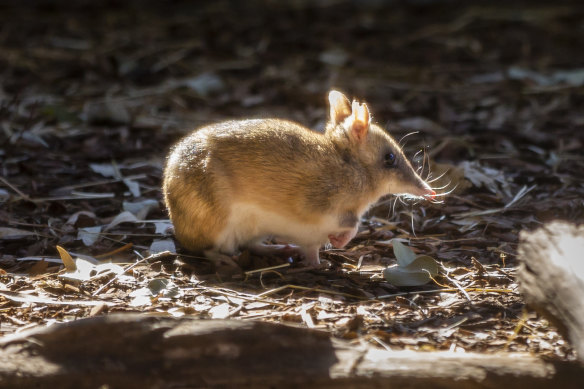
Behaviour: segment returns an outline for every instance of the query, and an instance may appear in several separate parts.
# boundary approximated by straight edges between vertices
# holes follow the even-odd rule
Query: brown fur
[[[318,224],[323,215],[338,215],[338,220],[347,224],[346,215],[351,215],[355,225],[366,208],[381,196],[401,188],[414,194],[425,193],[430,189],[415,173],[394,140],[380,128],[369,123],[369,113],[366,105],[351,106],[342,94],[333,91],[329,96],[331,107],[331,119],[324,134],[315,132],[293,122],[277,119],[267,119],[232,121],[209,125],[193,132],[177,144],[169,157],[164,174],[163,192],[177,238],[189,250],[202,251],[213,247],[216,239],[226,225],[231,205],[235,203],[256,204],[267,210],[305,224]],[[397,155],[399,166],[395,170],[383,168],[382,155],[389,147]]]

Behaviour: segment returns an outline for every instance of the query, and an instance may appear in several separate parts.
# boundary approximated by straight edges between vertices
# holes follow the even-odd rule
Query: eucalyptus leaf
[[[157,295],[163,291],[170,285],[172,285],[172,281],[166,279],[160,278],[149,280],[148,287],[152,295],[155,296]]]
[[[395,286],[418,286],[423,285],[427,283],[431,280],[429,273],[423,270],[419,270],[415,271],[406,270],[398,266],[394,266],[385,269],[383,273],[385,279],[390,283]]]
[[[419,255],[407,266],[403,267],[403,270],[416,271],[423,270],[429,273],[433,277],[437,275],[439,270],[439,266],[436,260],[431,257],[427,255]]]
[[[129,304],[130,306],[134,307],[150,305],[152,304],[152,294],[149,288],[143,287],[144,288],[137,289],[131,292],[129,295],[132,299]]]
[[[111,263],[105,263],[95,264],[83,258],[75,258],[74,268],[70,268],[71,264],[68,265],[67,270],[68,271],[58,276],[59,278],[77,282],[88,281],[97,278],[103,277],[110,274],[119,275],[124,274],[124,269],[119,265]],[[60,249],[60,253],[63,260],[63,255]]]
[[[438,264],[432,257],[425,255],[419,255],[406,266],[400,265],[398,260],[398,265],[391,267],[385,269],[383,273],[385,279],[390,283],[396,286],[417,286],[426,284],[434,277],[438,274],[439,268]],[[406,246],[400,245],[405,248],[409,250]]]
[[[152,296],[156,296],[170,298],[174,298],[180,296],[180,291],[176,284],[174,284],[171,280],[160,278],[151,280],[148,284],[148,288],[150,289]]]
[[[150,211],[157,208],[159,204],[157,200],[151,199],[146,199],[141,201],[135,202],[131,202],[123,201],[123,210],[128,211],[135,215],[138,220],[144,220],[147,216]]]
[[[404,245],[396,239],[392,239],[393,250],[397,260],[399,266],[403,267],[407,266],[415,260],[416,256],[414,252],[408,247]]]

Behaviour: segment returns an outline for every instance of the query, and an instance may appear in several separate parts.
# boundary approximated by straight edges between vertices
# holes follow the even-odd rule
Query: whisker
[[[393,203],[392,209],[391,211],[393,216],[395,213],[395,207],[397,203],[398,199],[397,197],[396,197]]]
[[[412,233],[415,237],[416,236],[414,224],[414,217],[413,212],[410,212],[411,222]]]
[[[426,151],[426,148],[423,148],[424,153],[423,164],[424,165],[426,164],[426,160],[427,162],[428,173],[425,179],[426,182],[431,176],[430,159],[429,155]]]
[[[436,197],[444,197],[452,193],[457,187],[457,185],[455,185],[455,187],[449,191],[441,193],[439,193],[433,196]]]
[[[412,158],[412,160],[414,160],[415,161],[418,156],[422,151],[423,153],[423,149],[421,149],[417,152],[416,152]]]
[[[439,190],[447,188],[451,183],[451,181],[449,181],[446,185],[439,187],[431,187],[432,189],[436,191],[437,190]]]
[[[413,135],[419,133],[419,131],[414,131],[412,132],[411,132],[403,136],[400,139],[398,143],[399,143],[401,148],[404,148],[405,146],[406,145],[402,145],[402,141],[407,137],[411,135]]]
[[[404,196],[397,196],[397,198],[400,202],[401,203],[405,206],[407,206],[407,204],[404,200]]]
[[[417,159],[419,158],[419,154],[424,151],[421,149],[412,157],[412,161],[416,162],[418,165],[416,169],[416,173],[420,176],[422,176],[424,168],[424,165],[423,160],[422,158],[422,163],[421,165]]]
[[[442,174],[437,177],[436,177],[431,180],[424,180],[428,183],[431,183],[436,181],[438,180],[448,173],[450,169],[445,170]]]

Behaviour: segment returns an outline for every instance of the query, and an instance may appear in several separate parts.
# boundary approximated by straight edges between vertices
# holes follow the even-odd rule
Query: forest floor
[[[516,282],[518,235],[557,218],[581,224],[584,219],[584,23],[584,3],[494,2],[432,2],[424,3],[324,1],[267,2],[100,2],[64,8],[47,1],[0,6],[0,336],[32,327],[116,312],[155,312],[171,315],[279,322],[329,331],[332,336],[391,349],[528,352],[559,359],[574,358],[569,345],[547,321],[525,307]],[[203,124],[230,118],[281,117],[321,130],[327,117],[326,93],[334,87],[369,103],[374,119],[398,140],[411,131],[405,151],[417,165],[424,163],[424,177],[444,176],[432,184],[447,194],[439,204],[386,199],[366,215],[356,238],[343,250],[321,250],[323,268],[312,269],[273,258],[258,258],[244,252],[239,259],[242,272],[224,275],[204,259],[192,257],[174,242],[160,190],[163,163],[170,146],[187,132]],[[440,262],[440,275],[424,286],[395,287],[383,278],[382,270],[396,263],[392,238]],[[77,273],[60,259],[68,254],[77,260]],[[430,158],[429,168],[420,155]]]

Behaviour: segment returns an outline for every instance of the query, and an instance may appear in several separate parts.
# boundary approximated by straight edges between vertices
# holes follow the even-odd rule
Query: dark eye
[[[395,154],[390,152],[391,153],[386,153],[384,156],[384,166],[387,167],[392,167],[395,165],[396,159]]]

